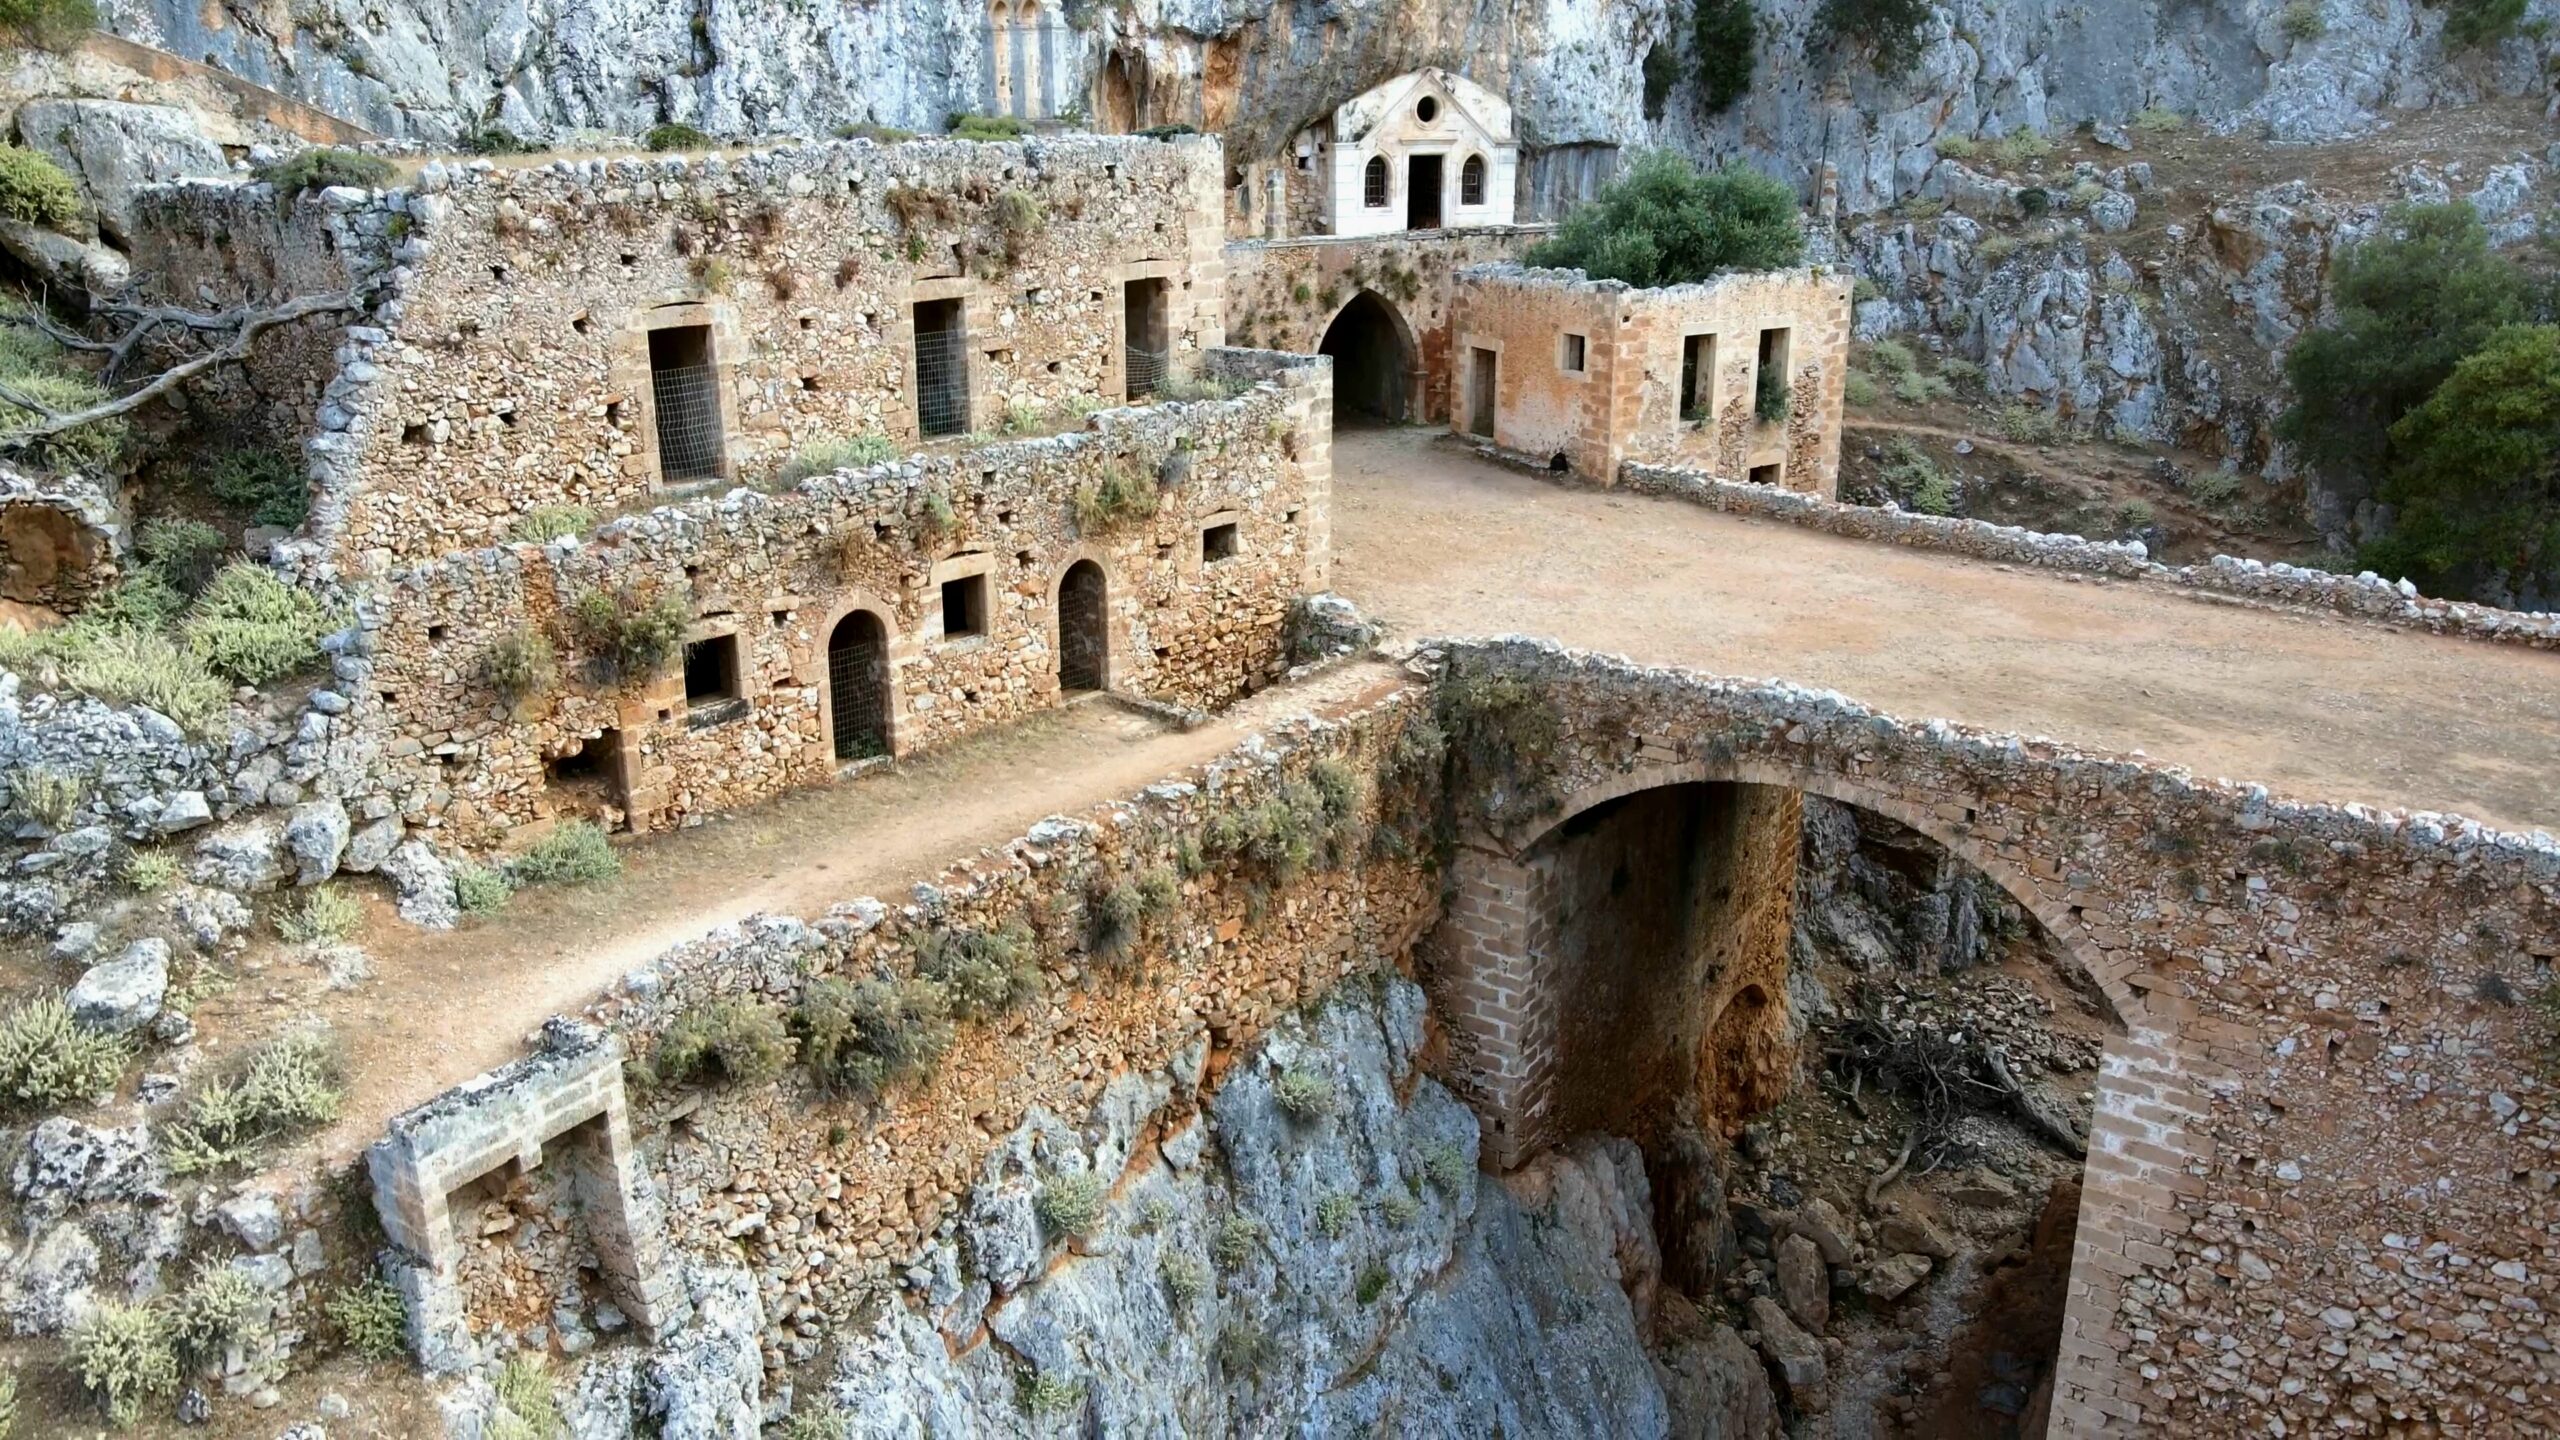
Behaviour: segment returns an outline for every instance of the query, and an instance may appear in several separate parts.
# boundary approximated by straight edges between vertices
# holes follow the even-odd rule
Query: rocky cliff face
[[[1937,9],[1929,43],[1908,74],[1884,79],[1812,37],[1819,0],[1765,0],[1756,83],[1739,106],[1709,117],[1682,86],[1654,120],[1644,114],[1640,61],[1657,45],[1686,46],[1687,6],[1665,0],[1356,0],[1315,8],[1261,0],[1136,0],[1113,8],[1077,2],[1007,37],[1034,112],[1071,117],[1095,106],[1136,124],[1182,121],[1225,132],[1238,155],[1261,155],[1363,88],[1426,64],[1451,68],[1508,95],[1529,146],[1672,144],[1704,156],[1742,155],[1808,185],[1823,161],[1839,166],[1843,205],[1859,212],[1920,189],[1938,137],[2056,129],[2163,106],[2292,143],[2361,134],[2397,110],[2540,92],[2557,39],[2536,37],[2454,54],[2441,43],[2443,10],[2405,0],[2369,5],[2323,0],[2321,34],[2293,39],[2282,0],[2210,0],[2194,7],[2111,0],[2088,6],[1960,0]],[[162,0],[110,0],[110,23],[119,33],[201,59],[388,133],[438,139],[490,122],[539,138],[585,129],[631,134],[666,119],[725,133],[821,132],[848,120],[935,128],[949,111],[990,108],[996,92],[988,6],[943,0],[816,8],[774,0],[391,0],[361,7],[334,0],[283,10]],[[2532,0],[2529,19],[2560,16],[2556,0]]]

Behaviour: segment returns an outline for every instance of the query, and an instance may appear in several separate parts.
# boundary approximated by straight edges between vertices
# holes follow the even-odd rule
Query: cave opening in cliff
[[[1347,417],[1388,424],[1400,424],[1408,419],[1408,392],[1415,359],[1409,329],[1393,306],[1375,293],[1364,289],[1354,296],[1333,319],[1319,344],[1319,353],[1334,359],[1334,388],[1337,420]]]

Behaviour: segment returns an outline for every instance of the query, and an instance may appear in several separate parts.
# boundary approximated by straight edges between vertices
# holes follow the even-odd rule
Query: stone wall
[[[38,607],[64,614],[76,612],[87,599],[112,584],[119,571],[118,551],[128,529],[120,498],[112,486],[95,475],[26,470],[0,464],[0,601]]]
[[[2560,1404],[2560,1370],[2545,1361],[2544,1318],[2560,1298],[2548,1257],[2560,1239],[2560,1125],[2541,1075],[2549,1025],[2525,999],[2560,962],[2560,848],[2548,837],[2493,833],[2460,818],[2284,803],[2262,790],[2032,740],[1891,720],[1824,691],[1724,681],[1513,642],[1455,649],[1456,660],[1517,681],[1551,708],[1558,728],[1543,746],[1545,812],[1481,842],[1513,858],[1558,819],[1657,786],[1707,781],[1790,787],[1873,810],[1921,832],[2021,901],[2102,987],[2127,1027],[2103,1061],[2056,1391],[2054,1434],[2257,1434],[2366,1427],[2519,1434]],[[1522,990],[1506,1016],[1450,1010],[1454,1055],[1504,1056],[1528,1094],[1545,1084],[1559,991]],[[1479,926],[1475,955],[1523,955],[1535,894],[1494,886],[1479,898],[1513,938]],[[1435,984],[1464,987],[1468,974],[1444,969]]]
[[[588,542],[502,546],[450,557],[389,576],[365,612],[376,671],[358,720],[379,732],[402,814],[472,841],[524,822],[598,809],[637,828],[664,826],[832,776],[846,759],[920,751],[1057,704],[1079,677],[1063,672],[1064,639],[1091,635],[1098,617],[1106,640],[1083,683],[1201,708],[1218,706],[1279,674],[1293,598],[1321,588],[1327,562],[1331,416],[1325,364],[1220,350],[1203,362],[1247,388],[1235,398],[1096,412],[1078,432],[967,449],[940,448],[881,466],[820,476],[778,495],[739,490],[611,523]],[[681,665],[626,676],[584,644],[566,612],[591,592],[630,612],[666,596],[681,609],[685,641],[734,648],[730,693],[689,699]],[[502,641],[537,637],[551,648],[557,681],[508,704],[491,685],[488,660]],[[861,662],[879,684],[876,710],[853,711],[873,693],[830,661],[874,621],[883,646]],[[1115,481],[1154,505],[1153,515],[1079,519],[1078,507]],[[974,634],[946,615],[946,583],[975,579],[980,613]],[[1103,600],[1097,613],[1061,600],[1071,569],[1098,568]],[[565,756],[583,756],[584,776],[562,774]]]
[[[1514,259],[1550,231],[1538,225],[1360,238],[1311,237],[1229,244],[1226,251],[1229,337],[1236,343],[1314,354],[1345,307],[1365,290],[1395,313],[1407,351],[1398,361],[1408,372],[1408,418],[1437,422],[1449,415],[1451,370],[1448,313],[1454,273],[1469,265]]]
[[[910,441],[921,428],[992,431],[1125,396],[1127,358],[1123,284],[1162,282],[1162,339],[1177,370],[1223,340],[1219,148],[1214,140],[1071,137],[1014,144],[834,142],[728,157],[564,161],[532,170],[429,164],[415,186],[374,202],[405,215],[399,300],[348,370],[360,380],[316,524],[338,560],[367,570],[494,541],[534,508],[571,503],[610,513],[667,498],[671,489],[766,478],[809,444],[866,433]],[[958,302],[962,337],[948,354],[928,341],[926,367],[958,363],[952,416],[918,414],[936,379],[919,373],[918,305]],[[678,438],[679,454],[661,455],[661,432]]]
[[[2353,576],[2220,554],[2206,564],[2171,567],[2152,562],[2139,541],[2091,540],[1974,520],[1841,503],[1821,497],[1777,492],[1691,470],[1628,462],[1619,468],[1619,484],[1636,493],[1674,497],[1726,512],[1784,521],[1833,535],[1945,551],[2003,563],[2077,571],[2178,586],[2206,593],[2321,609],[2416,629],[2539,648],[2560,648],[2560,615],[2517,611],[2422,596],[2406,578],[2395,583],[2369,571]]]
[[[1701,284],[1642,290],[1569,272],[1483,265],[1459,273],[1451,303],[1452,427],[1533,459],[1560,455],[1574,472],[1607,485],[1626,459],[1687,463],[1800,493],[1835,494],[1850,312],[1848,279],[1821,269],[1721,276]],[[1755,401],[1764,348],[1786,375],[1787,409],[1780,420],[1761,419]],[[1490,416],[1481,414],[1474,368],[1479,352],[1492,358],[1496,376]]]

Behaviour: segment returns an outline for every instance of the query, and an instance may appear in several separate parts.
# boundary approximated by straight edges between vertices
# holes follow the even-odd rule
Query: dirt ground
[[[1333,587],[1407,636],[1534,634],[1656,663],[1825,686],[1908,719],[1937,718],[2147,756],[2207,775],[2259,781],[2283,797],[2457,812],[2506,827],[2559,829],[2560,654],[2428,636],[2340,618],[2242,606],[2132,583],[2031,571],[1833,537],[1660,500],[1550,483],[1486,463],[1419,429],[1343,431],[1334,450]]]
[[[949,864],[1011,839],[1042,818],[1129,794],[1223,753],[1275,719],[1371,697],[1401,682],[1391,667],[1360,661],[1257,696],[1191,732],[1097,698],[837,786],[803,791],[695,827],[620,847],[627,873],[607,885],[522,892],[501,916],[443,932],[420,931],[394,920],[379,898],[361,941],[372,960],[373,977],[343,992],[303,986],[299,1013],[278,1014],[285,991],[254,980],[206,1003],[198,1017],[230,1047],[309,1016],[325,1017],[347,1046],[352,1089],[342,1118],[319,1142],[333,1164],[380,1137],[388,1117],[518,1053],[521,1040],[552,1014],[567,1013],[667,948],[758,912],[817,917],[831,904],[871,895],[895,905]]]

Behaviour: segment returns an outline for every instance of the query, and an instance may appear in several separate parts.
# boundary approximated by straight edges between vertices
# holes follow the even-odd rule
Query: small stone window
[[[744,702],[740,687],[739,643],[736,634],[709,636],[684,646],[683,671],[689,725],[697,727],[719,723],[743,713]]]
[[[1485,166],[1481,156],[1470,156],[1463,162],[1461,170],[1459,204],[1466,206],[1479,206],[1485,204]]]
[[[1363,202],[1366,208],[1385,208],[1388,203],[1388,166],[1384,158],[1373,156],[1367,163],[1364,171]]]
[[[984,636],[987,624],[987,579],[982,573],[945,580],[941,587],[943,634],[947,640]]]
[[[1680,391],[1680,418],[1685,421],[1708,422],[1714,419],[1714,379],[1716,364],[1716,337],[1711,334],[1691,334],[1683,337]]]
[[[1566,373],[1584,373],[1586,368],[1587,339],[1583,334],[1565,333],[1560,336],[1559,368]]]
[[[1415,107],[1415,114],[1418,121],[1426,125],[1436,120],[1439,109],[1439,103],[1435,96],[1425,95],[1419,99]]]
[[[1202,555],[1204,563],[1213,563],[1233,558],[1239,554],[1239,525],[1235,522],[1226,522],[1205,527],[1202,538]]]
[[[1774,462],[1751,466],[1748,472],[1748,483],[1775,488],[1781,486],[1783,463]]]

